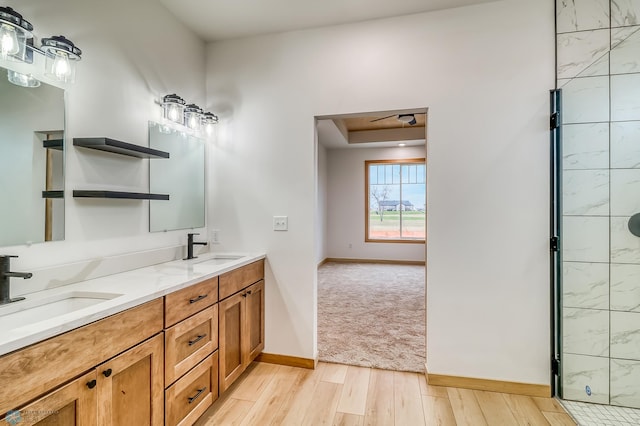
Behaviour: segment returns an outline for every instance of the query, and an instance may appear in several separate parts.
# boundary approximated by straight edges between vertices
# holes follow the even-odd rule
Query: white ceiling
[[[281,0],[160,0],[171,12],[206,41],[212,41],[331,25],[432,11],[490,2],[494,0]]]

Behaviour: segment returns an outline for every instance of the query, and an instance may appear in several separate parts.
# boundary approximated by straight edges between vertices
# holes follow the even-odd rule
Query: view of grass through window
[[[367,203],[368,208],[366,233],[368,241],[382,240],[411,241],[420,242],[425,240],[426,236],[426,168],[424,158],[413,160],[366,161]]]

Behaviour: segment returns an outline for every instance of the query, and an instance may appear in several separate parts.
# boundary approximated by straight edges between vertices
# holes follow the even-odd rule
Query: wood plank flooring
[[[253,363],[231,388],[195,424],[199,426],[224,425],[289,425],[293,426],[340,425],[382,425],[387,426],[446,425],[506,425],[542,425],[563,426],[576,424],[556,400],[498,393],[427,385],[424,374],[398,372],[335,364],[321,363],[313,370],[263,363]]]

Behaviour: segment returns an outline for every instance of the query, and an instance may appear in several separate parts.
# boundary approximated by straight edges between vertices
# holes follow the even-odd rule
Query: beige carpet
[[[319,359],[323,361],[400,371],[424,372],[424,365],[426,357],[425,330],[425,266],[352,263],[330,263],[323,264],[318,270],[318,337]]]

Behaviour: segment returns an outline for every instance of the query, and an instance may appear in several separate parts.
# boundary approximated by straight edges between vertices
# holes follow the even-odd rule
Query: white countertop
[[[196,259],[186,261],[180,260],[168,262],[42,291],[26,295],[26,300],[0,306],[0,356],[8,353],[139,305],[186,287],[264,258],[264,253],[243,254],[240,258],[221,264],[207,264],[206,262],[216,258],[240,255],[233,253],[224,254],[218,253],[204,253]],[[112,299],[105,300],[93,305],[22,326],[10,326],[10,315],[4,315],[8,311],[19,311],[27,305],[37,304],[41,301],[49,300],[71,292],[90,292],[122,294]]]

